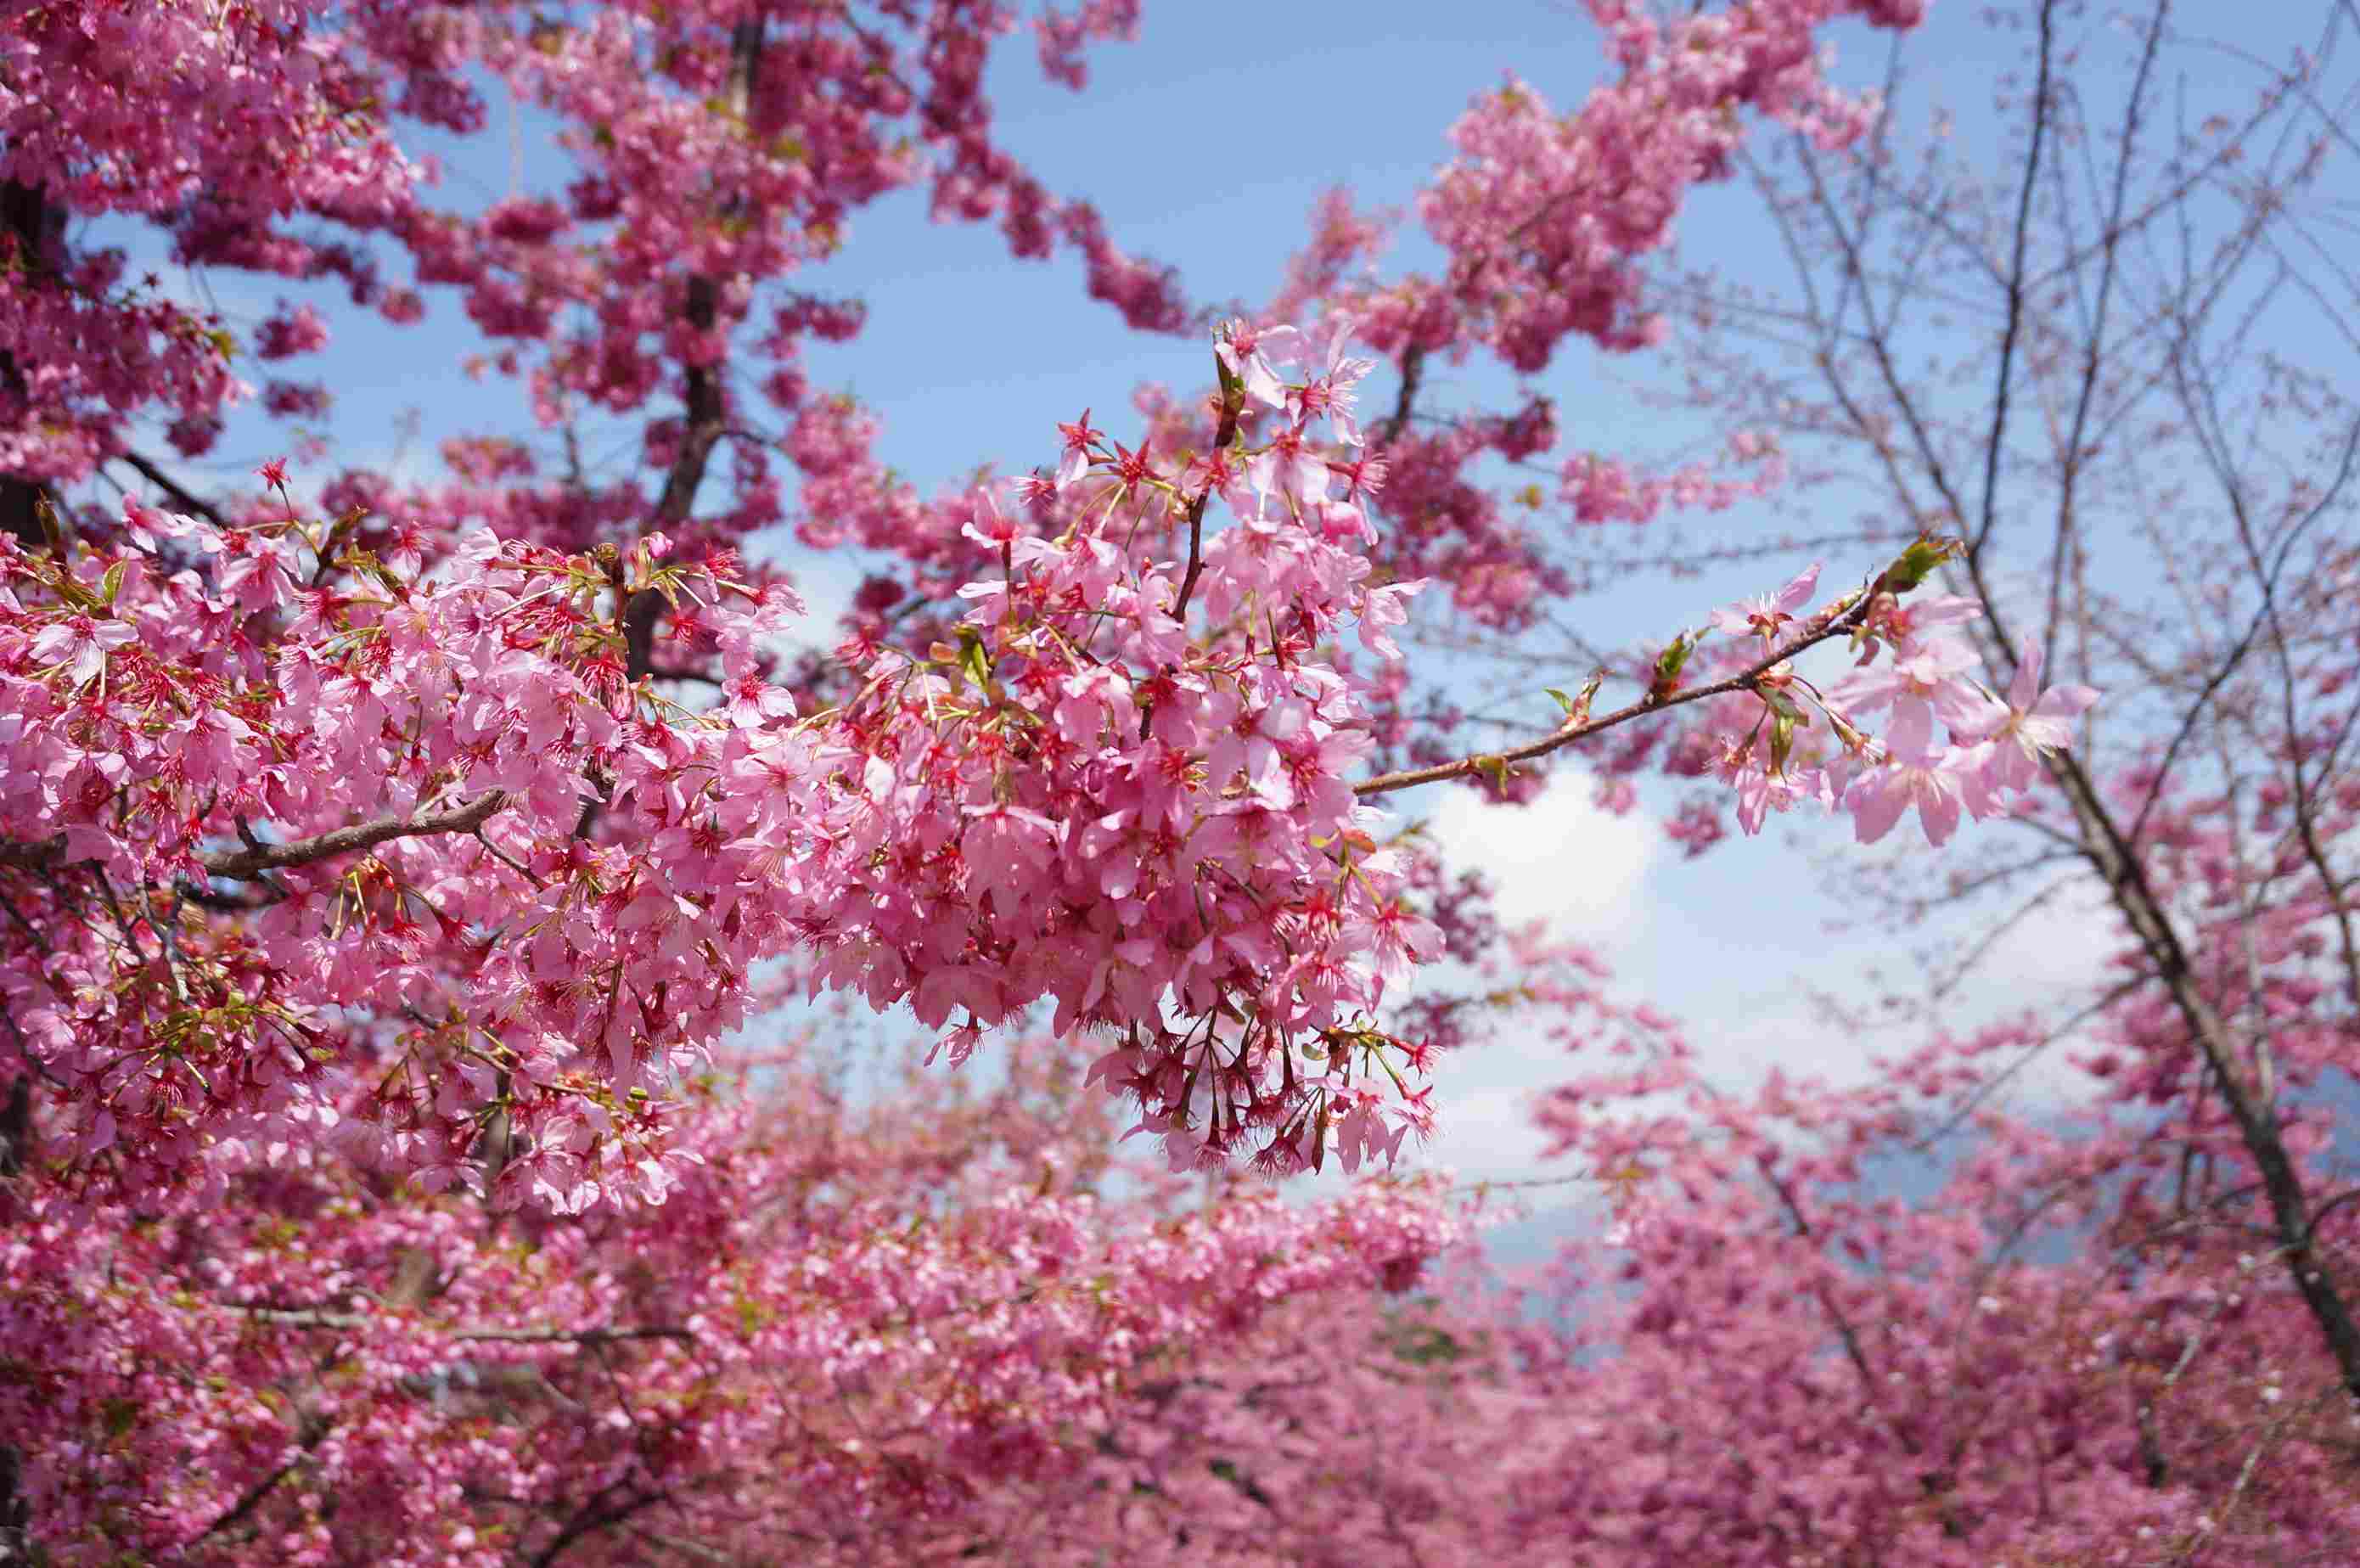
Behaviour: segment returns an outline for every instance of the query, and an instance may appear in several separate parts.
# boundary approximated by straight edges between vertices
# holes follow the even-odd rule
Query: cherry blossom
[[[2295,1182],[2327,1180],[2336,1141],[2311,1092],[2346,1060],[2332,864],[2360,803],[2332,772],[2333,726],[2289,722],[2260,784],[2191,788],[2165,747],[2100,780],[2080,773],[2090,684],[2043,688],[2042,641],[2000,636],[1956,507],[1843,551],[1750,545],[1757,593],[1520,687],[1536,717],[1478,737],[1430,642],[1511,647],[1590,587],[1569,548],[1733,510],[1787,480],[1786,441],[1752,419],[1702,456],[1568,452],[1548,392],[1437,416],[1442,367],[1479,358],[1535,376],[1573,339],[1634,355],[1670,338],[1651,269],[1696,188],[1727,177],[1765,118],[1830,156],[1875,157],[1875,103],[1828,84],[1832,25],[1914,26],[1915,3],[1759,0],[1675,16],[1599,0],[1608,72],[1568,113],[1519,78],[1474,99],[1414,212],[1439,258],[1432,277],[1368,269],[1388,225],[1332,196],[1273,300],[1212,331],[1203,395],[1146,389],[926,497],[877,456],[880,413],[814,385],[807,347],[857,339],[866,308],[812,291],[869,202],[923,186],[939,218],[996,225],[1014,256],[1078,252],[1085,291],[1145,331],[1197,332],[1177,284],[999,144],[982,83],[1012,37],[1068,86],[1139,6],[601,5],[585,7],[167,4],[33,8],[9,31],[0,123],[10,191],[0,367],[0,1544],[61,1563],[1043,1562],[2111,1562],[2350,1552],[2349,1423],[2311,1298],[2346,1273],[2354,1205],[2322,1201],[2290,1241],[2237,1208],[2269,1181],[2228,1101],[2258,1082]],[[1413,820],[1432,785],[1522,801],[1574,756],[1621,809],[1656,767],[1699,791],[1668,822],[1688,849],[1808,806],[1877,841],[1907,821],[1961,864],[2002,829],[2128,815],[2110,887],[2152,901],[2109,961],[2126,987],[2083,1027],[1930,1020],[1865,1080],[1713,1081],[1666,1000],[1623,1002],[1595,951],[1498,921]],[[338,291],[390,323],[461,317],[548,446],[489,430],[449,444],[446,481],[399,483],[292,439],[235,494],[211,494],[138,433],[206,451],[262,361],[268,413],[314,419],[344,380],[328,296],[275,305],[250,345],[144,280],[89,224],[148,223],[183,260]],[[1457,1056],[1497,1036],[1568,1053],[1537,1119],[1600,1221],[1511,1301],[1460,1245],[1494,1197],[1401,1169],[1440,1125]],[[476,136],[503,93],[556,126],[571,182],[451,208],[411,134]],[[2323,551],[2285,586],[2284,703],[2350,689],[2349,564]],[[2067,1124],[2003,1113],[1987,1091],[2055,1035],[2104,1089]],[[782,652],[808,618],[770,543],[789,537],[859,584],[829,652]],[[600,477],[551,455],[588,414],[630,427],[624,469]],[[1871,1190],[1867,1175],[1916,1147],[1961,1148],[1918,1193]],[[1334,1162],[1351,1182],[1295,1204],[1270,1183]]]

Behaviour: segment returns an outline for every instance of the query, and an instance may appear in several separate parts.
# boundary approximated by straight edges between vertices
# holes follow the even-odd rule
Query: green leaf
[[[1941,564],[1961,553],[1957,541],[1928,537],[1921,538],[1908,546],[1883,575],[1878,586],[1897,595],[1906,593],[1917,587]]]
[[[962,628],[959,632],[960,669],[979,689],[988,685],[991,677],[991,662],[979,636],[973,628]]]
[[[1545,688],[1546,693],[1557,702],[1565,715],[1567,729],[1578,728],[1589,721],[1593,699],[1602,684],[1605,674],[1601,671],[1593,674],[1578,695],[1570,696],[1559,688]]]
[[[1661,652],[1655,663],[1655,670],[1659,684],[1669,684],[1677,681],[1695,645],[1688,634],[1684,632]]]

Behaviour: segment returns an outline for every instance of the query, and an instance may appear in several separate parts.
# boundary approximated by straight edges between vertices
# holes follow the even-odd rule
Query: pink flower
[[[1364,595],[1360,609],[1359,632],[1362,644],[1390,662],[1402,659],[1402,652],[1391,634],[1391,629],[1407,624],[1409,598],[1427,587],[1424,578],[1371,589]]]
[[[995,551],[1011,544],[1019,537],[1015,522],[1000,510],[992,487],[980,485],[975,492],[972,506],[972,519],[960,529],[963,537]]]
[[[1293,802],[1293,789],[1281,764],[1280,745],[1301,733],[1310,716],[1309,705],[1283,691],[1263,702],[1256,702],[1257,694],[1242,693],[1235,698],[1223,694],[1215,701],[1232,715],[1227,730],[1216,739],[1207,758],[1207,776],[1217,784],[1224,784],[1242,769],[1251,787],[1281,807]]]
[[[1090,411],[1086,408],[1077,421],[1059,423],[1058,429],[1063,444],[1060,461],[1054,476],[1055,488],[1062,488],[1083,477],[1092,458],[1095,446],[1104,439],[1104,433],[1089,425]]]
[[[1970,754],[1947,746],[1939,750],[1895,752],[1882,766],[1871,768],[1852,783],[1844,802],[1853,815],[1858,841],[1869,844],[1882,839],[1914,806],[1929,845],[1939,848],[1956,829],[1967,791],[1965,776],[1973,762]]]
[[[1350,315],[1330,314],[1319,330],[1328,339],[1323,356],[1315,347],[1314,356],[1324,358],[1325,367],[1288,399],[1298,420],[1306,423],[1325,413],[1337,440],[1353,448],[1362,445],[1362,434],[1354,416],[1358,383],[1376,367],[1372,360],[1349,356],[1345,353],[1355,325]]]
[[[1797,620],[1794,612],[1807,603],[1814,591],[1821,565],[1815,562],[1774,595],[1760,596],[1712,612],[1710,621],[1717,630],[1732,636],[1758,635],[1767,642],[1775,642],[1785,627]]]
[[[1890,704],[1895,707],[1887,739],[1897,751],[1913,754],[1931,746],[1932,725],[1939,714],[1955,735],[1980,723],[1990,700],[1963,677],[1981,663],[1974,651],[1955,638],[1939,636],[1911,646],[1881,664],[1852,674],[1829,689],[1830,699],[1847,711],[1870,710]]]
[[[741,729],[758,729],[766,726],[771,719],[794,717],[795,706],[792,695],[749,669],[732,677],[724,687],[726,700],[724,709],[733,726]]]
[[[2012,790],[2028,789],[2040,773],[2040,755],[2070,746],[2075,721],[2095,703],[2101,694],[2082,684],[2053,687],[2042,694],[2038,685],[2045,658],[2038,641],[2027,638],[2021,648],[2017,668],[2009,688],[2005,712],[1980,738],[1995,742],[1987,774],[1994,784]]]
[[[108,652],[135,640],[135,629],[115,619],[99,620],[84,615],[75,615],[65,620],[50,623],[32,640],[30,653],[37,662],[49,664],[70,663],[70,680],[76,687],[85,684],[103,672]]]
[[[1291,324],[1255,328],[1240,320],[1229,322],[1216,340],[1216,351],[1225,367],[1242,382],[1246,395],[1274,409],[1284,409],[1288,400],[1272,362],[1292,364],[1303,349],[1302,334]]]

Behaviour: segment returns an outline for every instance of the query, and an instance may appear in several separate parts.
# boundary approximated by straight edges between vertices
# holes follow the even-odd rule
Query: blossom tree
[[[1732,154],[1765,215],[1763,250],[1791,268],[1658,273],[1652,296],[1685,362],[1665,396],[1787,467],[1781,499],[1829,549],[1954,532],[1964,546],[1905,612],[1899,652],[1845,679],[1842,701],[1883,712],[1897,756],[1931,717],[1988,737],[2027,794],[1930,883],[1918,858],[1841,861],[1835,881],[1856,916],[1927,934],[1924,992],[1818,998],[1829,1031],[1887,1043],[1865,1076],[1834,1082],[1801,1070],[1809,1040],[1750,1084],[1718,1079],[1674,1006],[1620,1003],[1579,947],[1522,937],[1494,993],[1583,1065],[1542,1103],[1541,1123],[1611,1194],[1612,1228],[1564,1252],[1506,1372],[1470,1380],[1502,1409],[1478,1472],[1505,1470],[1486,1561],[2192,1563],[2345,1562],[2360,1552],[2351,1125],[2360,983],[2353,932],[2360,582],[2353,524],[2352,297],[2330,236],[2349,183],[2350,12],[2288,14],[2298,36],[2207,37],[2215,17],[2163,4],[2101,14],[2034,0],[1939,40],[1896,39],[1885,79],[1891,115],[1840,148],[1797,135]],[[1748,819],[1754,711],[1721,698],[1587,753],[1611,803],[1653,774],[1692,791],[1672,827],[1697,855]],[[1631,482],[1560,492],[1569,528],[1515,535],[1516,569],[1565,592],[1633,568],[1628,538],[1578,527],[1585,501],[1715,499],[1704,470],[1660,493]],[[2047,917],[2049,937],[2082,922],[2101,956],[2066,1003],[1968,1011],[2006,989],[2005,940]],[[1661,533],[1657,567],[1774,559],[1780,546],[1690,510]],[[1907,767],[1886,769],[1862,836],[1906,801],[1938,832],[1975,794]],[[1945,56],[2021,49],[1985,117],[1940,109]],[[1491,649],[1507,683],[1613,652],[1551,640],[1568,616]],[[1945,704],[1942,671],[1979,654],[2009,676],[1977,720]],[[1795,611],[1775,593],[1716,616],[1732,648]],[[2103,731],[2060,751],[2092,685],[2109,693]],[[1519,86],[1492,113],[1551,133]],[[1413,410],[1438,443],[1484,423]],[[1583,455],[1559,471],[1570,482],[1607,470]],[[1483,1450],[1481,1420],[1450,1439]]]
[[[2191,1159],[2166,1207],[2187,1226],[2241,1226],[2291,1293],[2346,1398],[2360,1398],[2360,1332],[2333,1221],[2336,1179],[2322,1160],[2344,1115],[2360,990],[2352,908],[2354,606],[2350,482],[2360,424],[2335,389],[2348,369],[2352,291],[2320,280],[2283,302],[2285,256],[2306,244],[2345,170],[2334,158],[2354,86],[2336,68],[2351,18],[2330,15],[2278,60],[2186,32],[2161,5],[2086,37],[2060,5],[2028,8],[2025,91],[2003,105],[2017,176],[2004,195],[1941,153],[1884,144],[1837,169],[1803,145],[1753,170],[1799,257],[1840,255],[1861,281],[1805,320],[1817,347],[1812,400],[1787,405],[1794,440],[1877,475],[1879,499],[1903,520],[1957,519],[1966,547],[1950,569],[1983,607],[1962,629],[2014,679],[2004,733],[2026,741],[2016,777],[2048,781],[2019,832],[2044,850],[1986,840],[1959,884],[2013,896],[2020,912],[2084,889],[2117,920],[2125,951],[2095,1037],[2065,1025],[2051,1029],[2118,1098],[2165,1116],[2158,1138]],[[1987,378],[1979,407],[1961,410],[1899,368],[1933,332],[1912,307],[1937,293],[1994,325],[1961,361]],[[2142,700],[2121,706],[2110,747],[2035,752],[2065,699],[2032,696],[2052,665]],[[2213,60],[2203,115],[2178,124],[2161,107],[2168,81]],[[2068,185],[2056,161],[2102,130],[2112,147],[2093,183]],[[1798,389],[1780,370],[1726,381],[1727,411],[1764,413],[1770,383]],[[1696,341],[1730,356],[1760,317],[1733,302],[1724,334]],[[2102,584],[2086,564],[2101,549],[2148,565]],[[1939,225],[1980,226],[1997,242],[1926,243]],[[2188,236],[2169,255],[2147,247],[2158,225]],[[1699,280],[1695,308],[1726,300]]]
[[[1318,1434],[1273,1414],[1267,1368],[1299,1367],[1344,1442],[1394,1442],[1369,1406],[1398,1396],[1473,1412],[1513,1408],[1445,1375],[1496,1340],[1411,1291],[1459,1224],[1435,1187],[1374,1179],[1323,1209],[1289,1210],[1247,1179],[1394,1160],[1432,1122],[1429,1073],[1464,1028],[1454,1008],[1398,1009],[1404,981],[1482,926],[1381,802],[1455,779],[1513,795],[1523,768],[1596,737],[1743,708],[1753,729],[1721,758],[1743,821],[1810,800],[1880,838],[1914,806],[1928,840],[2011,809],[2092,694],[1985,691],[1950,627],[1981,609],[1924,587],[1961,547],[1939,529],[1713,614],[1650,652],[1629,691],[1561,696],[1561,724],[1477,754],[1426,726],[1398,640],[1428,575],[1450,579],[1448,613],[1501,636],[1527,628],[1546,576],[1481,496],[1470,465],[1547,445],[1545,407],[1431,435],[1415,419],[1427,360],[1480,352],[1529,371],[1574,334],[1619,351],[1654,343],[1639,269],[1694,186],[1731,171],[1751,113],[1838,149],[1874,119],[1820,77],[1815,30],[1845,15],[1905,27],[1919,7],[1895,0],[1761,0],[1669,23],[1601,2],[1614,78],[1561,119],[1520,87],[1480,102],[1425,204],[1450,273],[1367,291],[1337,274],[1356,231],[1336,204],[1270,311],[1202,321],[1081,202],[1054,197],[994,143],[981,72],[1015,14],[972,4],[478,6],[123,4],[8,6],[0,103],[7,263],[0,277],[0,993],[5,1003],[0,1499],[10,1544],[55,1562],[496,1562],[1098,1556],[1137,1535],[1188,1562],[1208,1538],[1264,1560],[1437,1538],[1432,1493],[1383,1489],[1349,1519],[1273,1533],[1274,1488],[1322,1489]],[[861,310],[791,286],[879,193],[926,181],[939,218],[996,222],[1019,257],[1076,247],[1093,294],[1142,330],[1206,332],[1212,392],[1128,433],[1072,422],[1032,475],[922,504],[870,457],[866,416],[807,385],[798,346],[858,333]],[[281,461],[240,493],[208,494],[137,433],[154,418],[184,460],[217,440],[246,356],[276,367],[329,348],[333,323],[290,306],[243,345],[69,220],[155,225],[179,261],[347,284],[353,306],[403,324],[447,288],[551,430],[588,411],[639,422],[643,466],[620,480],[541,477],[519,443],[489,432],[450,453],[461,483],[427,495],[351,472],[300,506]],[[954,1068],[996,1035],[1010,1082],[985,1112],[923,1075],[880,1108],[847,1105],[799,1045],[736,1076],[733,1037],[798,994],[908,1016]],[[480,132],[494,81],[554,119],[580,175],[563,193],[440,212],[405,134]],[[774,650],[801,605],[754,535],[888,555],[825,667],[784,667]],[[1599,458],[1565,476],[1588,514],[1736,499],[1759,480],[1648,479]],[[1225,1172],[1217,1201],[1187,1212],[1148,1168],[1124,1205],[1094,1201],[1115,1102],[1171,1172]],[[1135,6],[1102,0],[1033,21],[1044,69],[1079,86],[1086,47],[1130,29]],[[333,378],[264,385],[273,414],[317,414]],[[1384,359],[1398,400],[1382,421],[1357,401]],[[1852,674],[1808,673],[1814,649],[1849,643]],[[119,507],[91,499],[99,474],[137,477]]]

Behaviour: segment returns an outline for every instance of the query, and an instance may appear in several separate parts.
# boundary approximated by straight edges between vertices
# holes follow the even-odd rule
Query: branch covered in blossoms
[[[6,836],[62,855],[14,859],[51,947],[9,992],[28,1054],[82,1109],[75,1151],[160,1177],[191,1162],[278,1160],[307,1123],[434,1186],[472,1179],[470,1152],[497,1116],[512,1148],[500,1181],[563,1209],[625,1189],[653,1201],[669,1182],[659,1108],[666,1080],[742,1019],[748,973],[772,956],[803,953],[812,984],[911,1009],[962,1060],[986,1031],[1051,1003],[1054,1028],[1106,1037],[1092,1074],[1133,1101],[1176,1167],[1248,1157],[1272,1173],[1397,1155],[1404,1135],[1428,1129],[1430,1048],[1382,1025],[1383,1003],[1440,945],[1366,795],[1483,765],[1350,781],[1370,743],[1371,681],[1334,649],[1345,628],[1388,666],[1416,583],[1371,584],[1371,524],[1317,425],[1351,452],[1360,440],[1349,323],[1230,329],[1218,339],[1222,448],[1164,455],[1069,424],[1062,465],[1026,493],[1073,496],[1057,532],[1033,531],[981,488],[965,532],[999,567],[962,589],[966,616],[926,655],[851,645],[847,699],[807,717],[756,671],[760,643],[798,607],[787,592],[744,583],[725,554],[683,561],[665,536],[575,556],[475,533],[435,573],[413,578],[298,520],[236,530],[129,508],[126,544],[73,557],[0,553],[0,666],[11,695]],[[1919,652],[1900,599],[1943,554],[1925,543],[1783,640],[1813,573],[1752,613],[1745,668],[1679,698],[1691,635],[1656,657],[1646,698],[1597,721],[1575,716],[1532,755],[1674,701],[1745,693],[1770,726],[1762,765],[1732,771],[1743,796],[1847,800],[1864,828],[1911,790],[1939,840],[1950,760],[1928,760],[1914,705],[1940,700],[1956,733],[1982,723],[1949,656]],[[1852,700],[1898,702],[1895,746],[1881,750],[1786,660],[1840,632],[1895,642],[1897,675],[1851,677]],[[650,601],[720,651],[724,698],[708,712],[680,709],[633,673]],[[271,873],[273,899],[249,925],[178,894],[187,877]],[[1819,707],[1845,750],[1810,774],[1790,768],[1803,696]],[[167,546],[205,565],[167,576],[149,553]],[[1218,496],[1234,521],[1207,537],[1207,504]],[[586,808],[610,836],[578,837]]]

